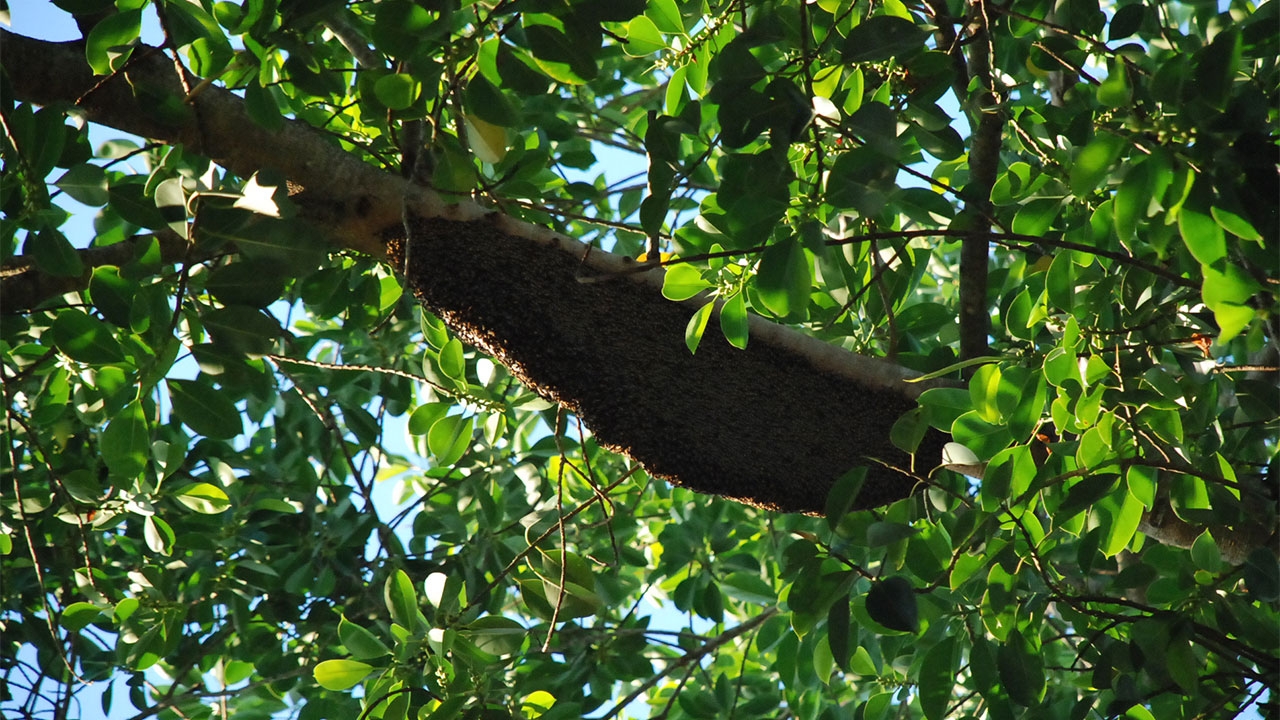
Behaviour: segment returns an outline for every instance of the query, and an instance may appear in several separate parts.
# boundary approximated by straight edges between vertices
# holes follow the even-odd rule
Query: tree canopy
[[[0,357],[6,449],[0,461],[0,704],[21,717],[94,716],[113,702],[133,717],[462,718],[1205,718],[1280,714],[1280,563],[1276,558],[1280,395],[1280,40],[1276,2],[727,0],[317,0],[54,0],[74,16],[83,38],[57,44],[1,28]],[[94,209],[92,237],[78,236],[67,198]],[[81,705],[90,683],[112,683],[99,708]],[[128,135],[92,144],[89,129]]]

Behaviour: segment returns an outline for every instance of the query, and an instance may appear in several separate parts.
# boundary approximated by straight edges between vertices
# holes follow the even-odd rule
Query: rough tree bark
[[[859,356],[753,316],[749,348],[738,351],[710,332],[695,356],[683,344],[683,328],[697,304],[669,302],[661,296],[662,270],[637,271],[631,260],[592,249],[572,239],[467,202],[448,204],[434,193],[362,162],[333,139],[295,121],[274,133],[254,124],[236,95],[210,86],[192,100],[188,114],[177,122],[153,117],[141,95],[182,95],[172,64],[157,48],[139,47],[122,73],[103,79],[90,74],[81,44],[40,42],[0,30],[0,60],[16,98],[43,105],[76,106],[89,120],[152,139],[181,144],[245,178],[262,169],[276,170],[303,190],[295,196],[302,220],[325,232],[337,245],[388,260],[400,270],[408,246],[408,287],[459,336],[500,361],[532,389],[578,414],[603,444],[640,462],[650,473],[684,487],[782,511],[821,513],[833,482],[854,466],[868,465],[868,477],[854,507],[880,506],[918,491],[939,459],[946,436],[931,429],[913,458],[891,444],[888,429],[930,383],[906,383],[912,372],[884,361]],[[405,211],[413,218],[412,239],[405,239]]]

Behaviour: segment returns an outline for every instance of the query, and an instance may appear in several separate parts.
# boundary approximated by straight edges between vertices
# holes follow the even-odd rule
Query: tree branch
[[[167,120],[150,114],[159,95],[184,96],[171,64],[160,53],[139,46],[127,66],[113,77],[95,78],[86,67],[81,44],[34,41],[0,29],[0,59],[16,99],[48,105],[75,106],[91,121],[150,138],[194,148],[244,178],[264,168],[279,172],[302,190],[293,197],[301,215],[337,243],[407,269],[407,284],[424,307],[440,316],[455,334],[506,365],[527,387],[577,413],[603,445],[637,460],[652,474],[688,488],[776,510],[821,513],[831,484],[853,466],[870,465],[856,508],[893,502],[923,487],[922,477],[938,462],[945,436],[932,430],[918,448],[919,461],[892,445],[888,429],[930,383],[904,383],[916,373],[885,361],[857,355],[758,317],[749,318],[750,346],[738,351],[719,336],[705,338],[695,357],[684,347],[683,328],[706,297],[680,304],[661,297],[662,270],[611,278],[635,266],[634,260],[590,248],[573,239],[467,202],[448,204],[434,192],[367,164],[332,138],[294,120],[273,132],[252,122],[240,97],[212,85],[192,99],[193,113]]]

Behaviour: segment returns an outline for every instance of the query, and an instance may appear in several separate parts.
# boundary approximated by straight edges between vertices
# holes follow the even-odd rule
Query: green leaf
[[[970,397],[973,408],[983,420],[994,425],[1002,422],[1003,416],[998,398],[1001,376],[1001,371],[999,366],[995,364],[988,364],[980,367],[975,371],[969,382]]]
[[[1268,548],[1259,548],[1252,551],[1247,558],[1243,570],[1247,590],[1250,596],[1264,603],[1274,603],[1280,596],[1280,562]]]
[[[1139,704],[1135,704],[1127,710],[1123,716],[1124,720],[1156,720],[1155,716],[1145,707]]]
[[[155,188],[154,201],[157,208],[169,229],[181,237],[186,237],[188,229],[188,194],[182,178],[174,177],[161,181]]]
[[[1206,304],[1212,308],[1225,303],[1242,305],[1247,303],[1263,288],[1250,273],[1230,262],[1216,266],[1205,265],[1201,268],[1204,275],[1202,290],[1202,296]]]
[[[27,252],[33,255],[38,268],[50,275],[57,277],[78,277],[84,274],[85,268],[79,254],[62,232],[54,229],[44,229],[30,235],[26,244]]]
[[[842,47],[842,54],[845,61],[850,64],[876,62],[895,57],[911,55],[924,49],[924,42],[928,36],[926,31],[911,22],[900,17],[885,15],[880,15],[865,19],[849,32]]]
[[[124,361],[124,355],[120,345],[115,338],[111,327],[75,308],[68,308],[59,312],[50,329],[51,338],[55,346],[73,360],[92,365],[102,365]]]
[[[468,83],[466,93],[466,107],[472,113],[487,122],[500,127],[516,127],[520,121],[520,116],[515,107],[505,94],[495,86],[482,74],[477,74]]]
[[[393,621],[403,627],[412,631],[420,627],[418,601],[413,583],[403,570],[397,570],[387,578],[384,587],[384,601]]]
[[[441,370],[447,377],[457,380],[465,380],[465,372],[466,368],[463,349],[461,341],[455,337],[450,337],[440,351],[439,361]]]
[[[762,253],[756,277],[756,288],[765,307],[777,316],[783,318],[795,316],[803,317],[807,309],[810,290],[813,280],[813,267],[801,243],[793,237],[770,246]]]
[[[909,411],[898,418],[890,429],[890,439],[896,447],[908,453],[914,453],[928,431],[929,426],[927,410],[918,408]]]
[[[1226,256],[1226,244],[1223,229],[1210,215],[1210,204],[1209,191],[1205,189],[1203,181],[1197,181],[1178,214],[1178,228],[1188,250],[1202,265],[1212,265]]]
[[[947,715],[947,710],[952,698],[956,684],[955,650],[956,642],[955,637],[947,637],[928,651],[921,664],[917,683],[922,711],[927,720],[943,720]]]
[[[520,652],[530,632],[517,621],[507,617],[492,615],[486,615],[475,620],[467,626],[471,640],[480,650],[499,657],[511,655]]]
[[[685,342],[691,354],[696,353],[714,308],[714,301],[708,301],[690,318],[685,331]]]
[[[1145,509],[1149,510],[1154,507],[1158,475],[1158,471],[1154,468],[1137,465],[1133,465],[1126,470],[1125,477],[1126,485],[1130,494],[1142,504]]]
[[[744,293],[738,291],[728,298],[721,307],[719,315],[720,327],[725,337],[732,346],[741,349],[746,349],[748,342],[748,323],[744,297]]]
[[[228,496],[222,489],[210,483],[204,482],[197,482],[182,488],[174,494],[175,499],[195,512],[211,515],[220,514],[231,506]]]
[[[1099,183],[1110,174],[1115,163],[1127,143],[1122,137],[1108,133],[1100,133],[1087,145],[1081,150],[1072,163],[1070,170],[1070,187],[1077,197],[1087,197],[1099,188]],[[1069,257],[1069,253],[1062,253],[1060,257]]]
[[[678,264],[668,268],[665,272],[662,291],[663,296],[670,300],[677,301],[684,301],[713,286],[710,282],[706,281],[699,270],[691,265],[683,264]]]
[[[203,318],[205,325],[212,337],[215,346],[230,351],[242,353],[251,357],[261,356],[272,351],[274,340],[280,333],[280,326],[274,319],[255,308],[239,305],[232,305],[209,312]]]
[[[983,419],[977,411],[968,411],[957,418],[951,428],[954,440],[968,447],[981,459],[989,459],[1012,442],[1012,435],[1006,426],[992,424]]]
[[[245,106],[250,119],[268,131],[277,131],[284,126],[284,117],[273,93],[272,89],[255,82],[251,82],[244,88]]]
[[[851,628],[850,597],[846,594],[834,600],[828,610],[827,623],[827,638],[834,662],[847,672],[851,672]]]
[[[1210,208],[1210,213],[1216,222],[1226,231],[1242,239],[1257,242],[1262,242],[1262,236],[1254,226],[1240,214],[1239,210],[1225,207],[1219,203],[1215,203]]]
[[[972,397],[969,391],[956,388],[931,388],[920,395],[918,402],[923,407],[927,408],[929,421],[933,427],[945,431],[950,431],[955,420],[965,413],[973,409]]]
[[[1113,502],[1099,507],[1106,507],[1112,514],[1109,521],[1103,525],[1103,535],[1099,548],[1107,557],[1112,557],[1127,548],[1138,528],[1144,509],[1142,501],[1123,488],[1119,493],[1123,497],[1118,507]]]
[[[1108,31],[1108,41],[1120,40],[1129,37],[1139,30],[1147,13],[1146,5],[1136,4],[1118,8],[1112,17]]]
[[[439,466],[450,467],[457,463],[471,446],[474,429],[474,416],[448,415],[435,420],[427,434],[427,446]]]
[[[109,15],[94,25],[86,38],[85,49],[87,60],[96,75],[105,75],[122,67],[140,38],[141,24],[141,10],[134,9],[120,12]]]
[[[338,628],[339,638],[352,656],[360,660],[368,660],[380,658],[390,654],[391,650],[376,636],[368,630],[349,621],[345,616],[341,616]]]
[[[876,622],[890,630],[914,634],[919,630],[917,599],[916,595],[909,581],[901,576],[892,576],[874,584],[866,596],[866,609],[869,616]]]
[[[678,34],[683,33],[685,29],[681,15],[675,0],[649,0],[645,13],[654,23],[657,29],[665,33]]]
[[[418,80],[408,73],[392,73],[379,78],[374,84],[374,92],[379,102],[392,110],[403,110],[410,107],[418,100],[422,88]]]
[[[204,287],[223,305],[241,305],[254,308],[265,308],[282,296],[287,279],[276,271],[276,265],[270,263],[237,261],[217,267],[209,275]]]
[[[320,662],[313,671],[314,678],[319,685],[328,690],[335,691],[345,691],[360,683],[373,670],[373,666],[355,660],[339,659],[332,659]]]
[[[241,414],[233,402],[223,393],[204,382],[171,378],[166,380],[175,413],[182,422],[196,432],[209,438],[227,440],[243,433]]]
[[[74,199],[82,204],[94,207],[101,207],[109,201],[108,186],[105,172],[102,167],[89,163],[83,163],[72,167],[57,180],[55,184]]]
[[[627,24],[626,41],[623,47],[626,54],[633,57],[643,57],[666,49],[667,45],[661,33],[653,20],[646,16],[642,15],[634,18]]]
[[[174,532],[167,522],[160,518],[152,515],[144,517],[144,539],[148,547],[154,552],[166,556],[170,556],[175,539]]]
[[[137,283],[125,279],[120,276],[118,266],[100,266],[93,269],[88,288],[88,298],[107,320],[121,327],[130,327],[134,294],[137,289]]]
[[[834,531],[840,524],[841,519],[855,507],[858,496],[865,481],[867,467],[861,465],[853,468],[843,474],[832,486],[828,492],[825,515],[829,526]]]
[[[1210,532],[1207,530],[1201,533],[1193,543],[1191,549],[1191,557],[1196,567],[1211,573],[1216,573],[1222,570],[1222,559],[1220,549]]]
[[[1019,208],[1014,217],[1012,224],[1013,232],[1036,237],[1043,236],[1052,226],[1058,215],[1061,207],[1061,201],[1054,198],[1034,198]]]
[[[172,3],[173,7],[167,11],[168,29],[171,34],[170,38],[179,48],[186,49],[191,59],[192,69],[197,75],[205,76],[216,75],[224,69],[233,57],[233,51],[230,43],[217,22],[199,4],[185,3]]]
[[[1194,72],[1195,82],[1188,84],[1207,104],[1217,110],[1225,109],[1232,94],[1232,89],[1242,60],[1243,48],[1241,34],[1237,28],[1228,26],[1215,36],[1211,43],[1196,53],[1196,64]]]
[[[1045,690],[1045,679],[1043,661],[1038,653],[1031,648],[1019,630],[1015,629],[1010,632],[1005,644],[1001,645],[997,653],[997,662],[1000,679],[1005,690],[1013,701],[1024,706],[1030,706],[1038,704]]]
[[[103,612],[99,607],[87,602],[74,602],[64,608],[60,618],[60,624],[69,631],[73,633],[78,633],[90,624],[102,617]]]
[[[150,451],[151,438],[146,419],[141,403],[135,399],[113,417],[102,434],[100,449],[103,458],[112,475],[122,480],[130,480],[137,477],[146,466]]]

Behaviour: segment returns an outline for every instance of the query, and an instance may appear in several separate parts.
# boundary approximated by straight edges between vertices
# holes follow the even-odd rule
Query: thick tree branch
[[[918,450],[919,462],[891,445],[888,429],[930,383],[903,383],[913,372],[880,360],[859,356],[754,316],[750,320],[751,344],[736,351],[712,330],[695,356],[684,347],[683,328],[698,303],[674,304],[661,297],[662,272],[628,273],[634,262],[468,202],[447,204],[433,192],[368,165],[334,139],[292,120],[276,132],[252,122],[239,96],[212,86],[192,100],[200,115],[163,120],[148,113],[158,96],[183,96],[171,63],[155,50],[140,46],[123,72],[105,79],[92,77],[79,44],[35,41],[0,30],[0,59],[16,98],[45,105],[79,108],[91,121],[196,150],[243,177],[271,168],[305,190],[295,197],[302,217],[346,247],[386,259],[401,268],[404,248],[409,246],[408,283],[424,306],[441,316],[455,333],[505,364],[523,383],[578,413],[604,445],[631,456],[652,473],[683,486],[778,510],[821,512],[832,483],[851,467],[868,463],[871,469],[856,507],[870,507],[905,497],[922,486],[921,478],[938,462],[944,435],[930,431]],[[412,218],[413,239],[404,239],[405,214]]]
[[[134,260],[139,243],[149,243],[154,236],[158,244],[162,264],[169,265],[180,262],[184,259],[188,246],[187,241],[171,231],[162,231],[152,235],[139,235],[122,242],[107,246],[87,248],[78,252],[85,269],[79,276],[61,276],[44,272],[30,255],[18,256],[0,269],[0,314],[11,314],[30,310],[55,297],[85,289],[88,285],[94,268],[107,265],[122,266]],[[208,258],[186,258],[198,262]]]
[[[971,232],[962,242],[960,258],[960,315],[960,358],[965,359],[984,356],[989,353],[988,338],[990,327],[987,294],[992,204],[989,196],[996,180],[1005,113],[999,108],[999,99],[992,84],[990,39],[985,0],[976,0],[971,7],[969,58],[968,69],[970,84],[978,82],[971,98],[970,118],[976,120],[969,156],[970,179],[964,191],[966,210],[970,210]]]

